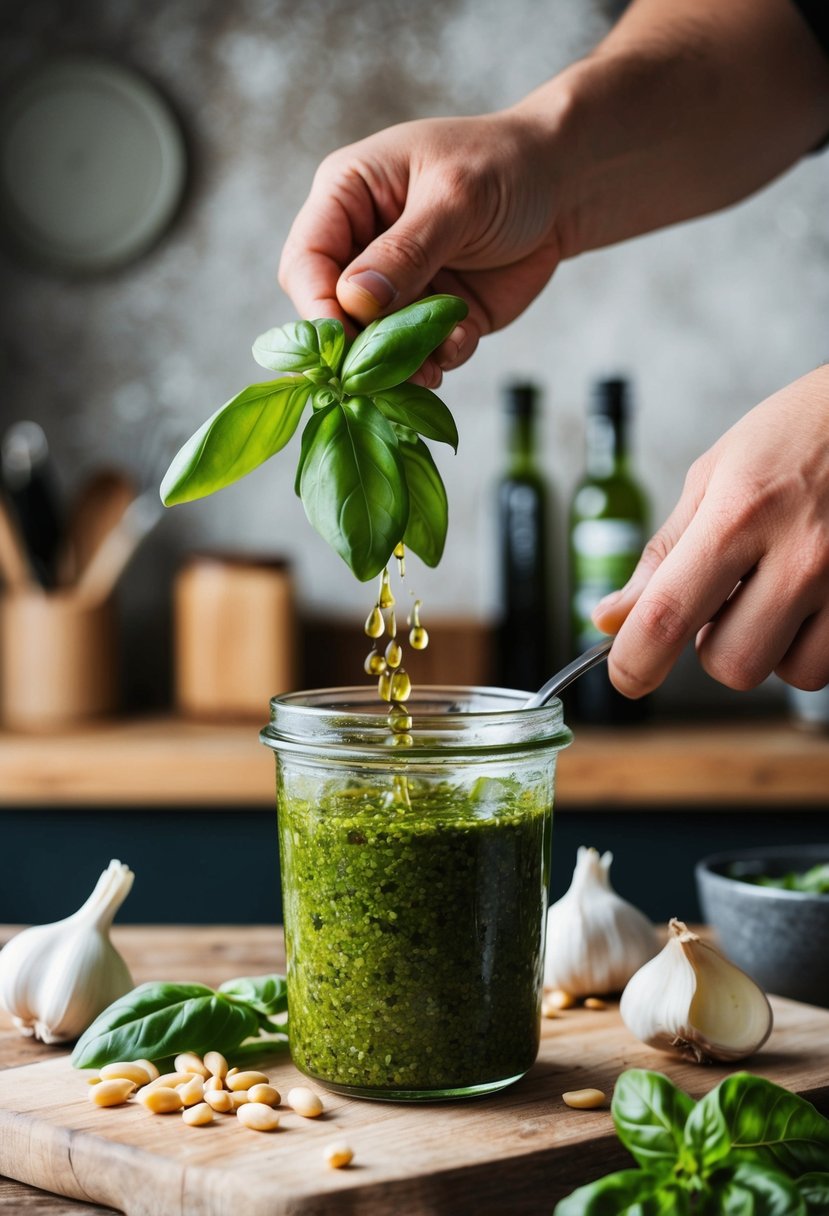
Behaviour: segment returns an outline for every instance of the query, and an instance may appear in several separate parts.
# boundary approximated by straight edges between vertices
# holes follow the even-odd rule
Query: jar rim
[[[412,726],[407,732],[408,746],[389,748],[396,740],[388,725],[388,712],[373,687],[363,685],[285,693],[271,699],[271,721],[260,733],[261,742],[275,750],[370,759],[382,756],[385,765],[393,758],[407,766],[449,754],[473,754],[491,756],[543,749],[560,750],[572,742],[572,733],[563,721],[563,706],[558,698],[537,709],[524,709],[529,692],[484,686],[415,686],[405,708],[412,710]]]

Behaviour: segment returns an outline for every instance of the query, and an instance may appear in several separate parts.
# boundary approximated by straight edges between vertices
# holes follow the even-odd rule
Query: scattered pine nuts
[[[228,1069],[228,1063],[225,1057],[219,1052],[212,1051],[206,1053],[204,1057],[204,1063],[206,1067],[213,1076],[222,1079],[227,1075]]]
[[[153,1062],[147,1059],[142,1058],[134,1062],[145,1068],[151,1081],[157,1079],[159,1076],[159,1070]]]
[[[545,998],[550,1007],[556,1010],[565,1010],[573,1008],[577,1002],[575,996],[568,992],[560,989],[553,989]]]
[[[198,1076],[194,1076],[190,1081],[180,1086],[176,1087],[181,1097],[184,1107],[192,1107],[203,1102],[204,1098],[204,1083],[202,1078]]]
[[[323,1105],[319,1096],[307,1087],[293,1087],[288,1093],[286,1099],[287,1104],[299,1115],[306,1118],[316,1118],[323,1112]]]
[[[567,1092],[562,1095],[562,1099],[567,1106],[577,1109],[596,1109],[606,1106],[607,1098],[603,1091],[593,1088],[586,1088],[581,1090]]]
[[[190,1072],[205,1078],[211,1076],[211,1070],[207,1067],[199,1056],[192,1052],[185,1052],[175,1057],[174,1066],[177,1071],[186,1072]]]
[[[225,1075],[225,1079],[226,1079],[239,1073],[239,1068],[235,1066],[229,1069]]]
[[[278,1127],[280,1116],[273,1108],[263,1103],[246,1102],[237,1109],[237,1118],[244,1126],[252,1130],[265,1132],[274,1130]]]
[[[182,1121],[191,1126],[204,1126],[213,1122],[213,1112],[210,1106],[204,1101],[183,1110],[182,1115]]]
[[[204,1094],[204,1100],[212,1109],[218,1113],[227,1113],[235,1109],[233,1101],[234,1096],[230,1092],[223,1089],[219,1090],[206,1088]]]
[[[279,1105],[281,1100],[281,1096],[277,1090],[269,1084],[259,1083],[249,1088],[246,1092],[250,1103],[263,1103],[268,1106],[275,1107]]]
[[[231,1102],[233,1110],[237,1110],[243,1105],[248,1104],[249,1101],[248,1090],[242,1090],[230,1093]]]
[[[227,1073],[227,1083],[229,1090],[235,1091],[247,1090],[257,1084],[268,1084],[269,1080],[268,1076],[260,1072],[252,1071],[239,1072],[237,1069],[233,1074]]]
[[[594,997],[589,997],[584,1000],[584,1007],[593,1010],[606,1010],[609,1004],[600,998]]]
[[[125,1078],[114,1078],[101,1081],[89,1089],[88,1098],[96,1105],[103,1107],[114,1106],[126,1102],[136,1088],[135,1083]]]
[[[157,1088],[175,1088],[188,1082],[196,1075],[190,1072],[177,1072],[162,1074],[150,1081],[144,1088],[149,1090]]]
[[[209,1091],[224,1091],[224,1083],[222,1078],[215,1074],[208,1077],[204,1082],[203,1087],[205,1094]]]
[[[147,1084],[153,1079],[142,1065],[131,1062],[119,1062],[105,1065],[100,1071],[101,1080],[118,1079],[127,1079],[133,1082],[136,1087],[142,1087]]]
[[[183,1105],[181,1094],[175,1089],[167,1087],[161,1087],[147,1090],[145,1086],[144,1096],[140,1099],[146,1108],[155,1114],[165,1114],[180,1110]]]
[[[353,1151],[350,1146],[342,1142],[338,1142],[329,1146],[325,1152],[325,1161],[328,1167],[335,1169],[343,1168],[347,1166],[352,1162],[354,1155]]]

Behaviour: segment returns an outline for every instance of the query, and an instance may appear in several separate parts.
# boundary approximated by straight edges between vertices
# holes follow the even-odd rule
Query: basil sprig
[[[621,1074],[614,1091],[611,1112],[618,1137],[641,1168],[620,1170],[575,1191],[557,1204],[553,1216],[785,1216],[825,1216],[829,1209],[829,1121],[805,1100],[763,1078],[742,1071],[727,1078],[696,1103],[661,1073],[630,1069]]]
[[[449,409],[431,390],[405,383],[468,312],[465,302],[451,295],[433,295],[372,323],[349,345],[339,320],[296,321],[268,331],[256,339],[252,351],[257,363],[279,374],[279,379],[247,387],[208,419],[177,453],[161,485],[161,499],[168,506],[201,498],[245,476],[284,447],[296,431],[305,408],[310,404],[312,413],[303,431],[295,487],[313,527],[364,582],[380,572],[401,540],[430,567],[439,564],[449,523],[445,487],[424,438],[448,444],[457,451],[458,432]]]
[[[72,1064],[78,1068],[99,1068],[108,1063],[146,1058],[155,1061],[167,1060],[185,1051],[202,1053],[212,1050],[227,1054],[257,1046],[270,1049],[287,1043],[285,1024],[271,1020],[287,1010],[286,981],[278,974],[230,979],[217,990],[201,984],[188,983],[154,982],[142,984],[118,999],[100,1014],[79,1039],[72,1056]]]

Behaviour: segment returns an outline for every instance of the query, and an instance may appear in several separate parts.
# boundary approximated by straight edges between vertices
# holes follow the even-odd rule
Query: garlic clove
[[[66,919],[47,925],[31,927],[17,934],[0,952],[0,1006],[12,1015],[13,1021],[22,1034],[36,1037],[49,1045],[77,1038],[103,1009],[134,986],[126,964],[109,939],[109,930],[116,912],[130,891],[134,876],[127,866],[114,859],[100,877],[92,893],[81,908]]]
[[[702,1062],[740,1060],[756,1052],[769,1037],[773,1026],[773,1014],[766,995],[753,979],[729,961],[714,947],[703,941],[680,921],[673,919],[669,925],[669,940],[661,953],[644,965],[629,982],[621,998],[620,1011],[623,1020],[634,1035],[651,1046]]]
[[[600,856],[596,849],[580,847],[570,889],[548,911],[544,980],[545,986],[566,991],[577,997],[603,995],[621,991],[634,973],[659,951],[659,939],[651,922],[637,909],[618,895],[610,885],[609,872],[613,857],[609,851]]]

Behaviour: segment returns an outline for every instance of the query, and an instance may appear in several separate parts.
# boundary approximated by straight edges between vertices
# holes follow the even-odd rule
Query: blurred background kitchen
[[[0,122],[1,427],[31,464],[40,439],[13,424],[34,421],[46,436],[58,526],[93,527],[82,560],[56,541],[47,578],[93,589],[83,613],[67,592],[45,605],[6,593],[3,619],[6,730],[0,737],[0,849],[19,859],[0,893],[0,921],[46,920],[71,906],[111,856],[123,855],[140,877],[123,919],[216,920],[215,907],[201,916],[180,893],[153,914],[153,867],[182,852],[209,871],[227,844],[257,852],[266,879],[262,888],[221,911],[226,920],[273,920],[279,913],[268,757],[255,741],[267,707],[253,676],[287,687],[361,679],[360,625],[372,599],[305,521],[287,453],[216,496],[166,513],[155,507],[157,483],[178,446],[216,407],[261,375],[248,352],[254,336],[294,315],[275,278],[281,245],[325,153],[391,123],[427,115],[475,113],[508,105],[595,44],[618,10],[611,2],[454,0],[283,0],[5,0],[0,58],[4,91]],[[568,658],[567,507],[584,466],[586,404],[597,377],[625,375],[633,389],[632,460],[656,526],[673,506],[689,464],[752,405],[825,359],[829,302],[828,157],[814,156],[740,208],[565,263],[531,309],[446,380],[442,393],[459,422],[461,449],[436,453],[452,505],[447,550],[438,571],[409,563],[434,644],[426,678],[490,679],[500,603],[496,485],[505,470],[504,388],[526,380],[540,389],[539,460],[549,487],[553,662]],[[739,844],[819,839],[829,786],[827,738],[798,731],[793,702],[774,679],[750,694],[732,693],[705,677],[689,653],[653,699],[649,724],[624,737],[587,731],[561,762],[554,884],[569,872],[576,843],[616,849],[615,882],[624,893],[648,874],[655,810],[672,811],[660,828],[661,869],[638,904],[656,917],[696,915],[690,867],[678,879],[671,862]],[[92,578],[93,552],[119,520],[121,536]],[[61,686],[79,721],[49,722]],[[43,640],[53,632],[74,661],[64,670]],[[78,174],[66,147],[93,158]],[[89,709],[102,711],[98,733],[82,724]],[[262,632],[232,629],[246,611]],[[92,195],[73,193],[73,182],[95,183]],[[251,671],[241,690],[226,677]],[[723,743],[722,722],[739,733]]]

